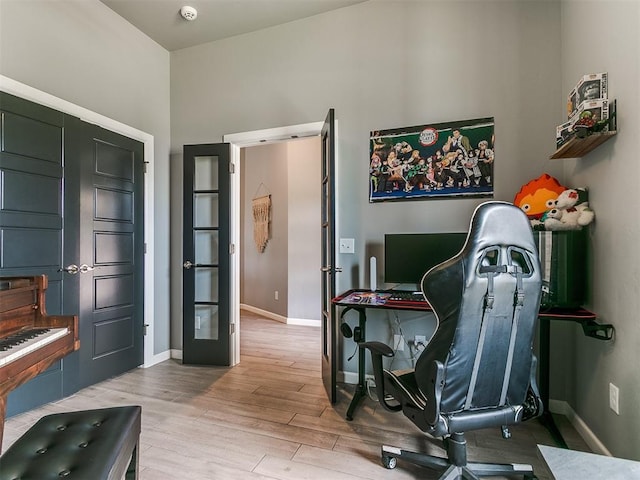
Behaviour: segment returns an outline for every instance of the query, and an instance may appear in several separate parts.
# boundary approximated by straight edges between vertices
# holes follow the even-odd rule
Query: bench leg
[[[139,465],[138,452],[138,444],[136,444],[133,450],[130,462],[125,475],[125,480],[137,480],[138,478]]]

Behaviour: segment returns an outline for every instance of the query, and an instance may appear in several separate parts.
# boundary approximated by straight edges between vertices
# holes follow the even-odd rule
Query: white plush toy
[[[587,193],[586,189],[567,189],[560,194],[557,198],[555,208],[546,212],[541,220],[545,230],[578,230],[592,222],[595,216],[593,210],[589,208],[587,198]]]

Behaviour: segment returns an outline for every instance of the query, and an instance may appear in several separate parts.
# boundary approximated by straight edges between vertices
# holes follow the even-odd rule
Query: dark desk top
[[[419,300],[399,298],[399,296],[410,292],[395,290],[376,290],[376,291],[356,289],[351,289],[332,299],[333,304],[345,307],[359,308],[371,308],[394,309],[420,311],[431,311],[432,309],[428,302],[423,299]]]
[[[431,311],[432,309],[427,300],[399,299],[398,295],[406,294],[411,292],[399,290],[378,290],[374,291],[361,289],[351,289],[332,299],[332,303],[339,306],[357,308],[357,307],[368,308],[399,309],[425,311]],[[593,327],[595,325],[596,314],[581,307],[571,308],[549,307],[541,306],[538,317],[542,319],[566,320],[585,324],[582,326],[588,326]]]
[[[580,307],[571,308],[555,307],[547,307],[541,306],[539,310],[539,317],[542,318],[565,319],[574,321],[579,320],[595,320],[597,316],[595,313]]]

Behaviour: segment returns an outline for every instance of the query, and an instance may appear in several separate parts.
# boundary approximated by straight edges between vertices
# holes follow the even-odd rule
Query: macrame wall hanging
[[[271,204],[271,199],[269,194],[262,196],[253,198],[252,203],[252,208],[254,224],[254,241],[258,252],[260,253],[264,252],[269,236],[269,227]],[[261,183],[257,190],[260,191],[260,186],[265,186]]]

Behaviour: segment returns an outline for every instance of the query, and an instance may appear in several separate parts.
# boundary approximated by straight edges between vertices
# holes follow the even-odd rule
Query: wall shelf
[[[591,133],[586,136],[581,138],[574,134],[574,137],[569,140],[559,148],[550,157],[550,159],[580,158],[586,155],[594,149],[612,138],[617,134],[617,100],[614,99],[609,102],[609,111],[608,120],[605,131],[595,132]]]
[[[573,138],[559,148],[550,158],[552,159],[575,158],[581,158],[600,145],[614,137],[617,132],[615,131],[608,131],[610,132],[594,133],[584,138]]]

